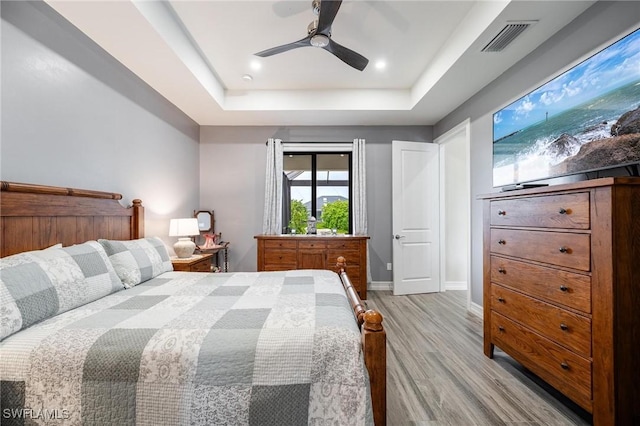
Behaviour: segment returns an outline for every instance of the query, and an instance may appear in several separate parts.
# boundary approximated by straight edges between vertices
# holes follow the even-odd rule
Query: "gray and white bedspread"
[[[4,424],[41,424],[178,425],[182,424],[285,425],[313,424],[322,425],[372,424],[370,395],[358,329],[337,275],[329,271],[301,271],[213,274],[178,272],[168,272],[132,288],[123,290],[56,316],[10,336],[0,343],[0,364],[2,409],[0,423]]]

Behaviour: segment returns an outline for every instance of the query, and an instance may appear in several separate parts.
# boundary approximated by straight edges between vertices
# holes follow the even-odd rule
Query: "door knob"
[[[398,240],[405,237],[406,236],[402,235],[397,234],[393,237],[397,240]]]

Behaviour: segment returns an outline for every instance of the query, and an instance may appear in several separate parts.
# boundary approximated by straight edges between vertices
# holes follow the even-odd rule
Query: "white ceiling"
[[[412,0],[344,0],[332,27],[332,40],[367,57],[370,62],[364,72],[357,71],[322,49],[304,47],[266,58],[255,57],[254,53],[306,37],[306,27],[313,19],[311,0],[277,1],[170,0],[166,2],[143,0],[80,1],[46,0],[51,6],[108,52],[198,123],[204,125],[428,125],[434,124],[538,46],[595,2],[574,0],[502,1]],[[484,53],[480,50],[507,24],[515,21],[537,21],[500,53]],[[382,71],[375,66],[381,59],[388,65]],[[241,77],[249,73],[254,79],[249,82]],[[251,68],[254,62],[260,65],[260,70]]]

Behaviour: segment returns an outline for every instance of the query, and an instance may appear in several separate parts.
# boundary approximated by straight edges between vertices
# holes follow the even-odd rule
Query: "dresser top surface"
[[[487,194],[479,194],[476,199],[494,199],[525,195],[547,194],[567,191],[584,190],[598,187],[631,185],[640,187],[640,177],[610,177],[565,184],[552,185],[539,187],[500,192],[496,192]]]
[[[332,240],[347,239],[354,240],[369,239],[369,236],[361,235],[350,235],[345,234],[335,235],[324,235],[294,234],[281,234],[277,235],[255,235],[254,238],[259,239],[321,239]]]

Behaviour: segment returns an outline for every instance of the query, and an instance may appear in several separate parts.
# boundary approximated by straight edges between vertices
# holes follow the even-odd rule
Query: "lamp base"
[[[173,247],[176,254],[178,258],[190,258],[193,254],[195,250],[196,246],[194,242],[189,238],[183,237],[185,238],[179,238],[178,242],[175,243]]]

